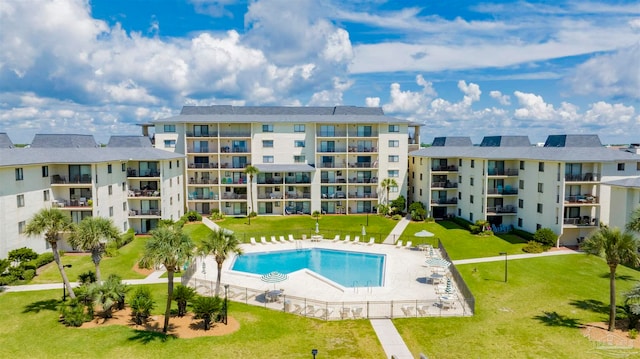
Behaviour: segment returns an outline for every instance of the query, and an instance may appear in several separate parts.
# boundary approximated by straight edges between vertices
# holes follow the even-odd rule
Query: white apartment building
[[[39,252],[47,251],[45,239],[28,237],[23,234],[25,226],[35,213],[44,208],[55,207],[68,214],[72,221],[76,223],[89,216],[99,216],[112,219],[121,232],[133,228],[139,233],[145,233],[154,228],[160,219],[178,219],[184,212],[183,176],[184,168],[184,156],[170,153],[153,148],[149,138],[136,136],[113,136],[106,147],[100,147],[90,135],[36,135],[28,148],[15,148],[6,134],[0,133],[0,195],[0,258],[6,258],[8,251],[27,246]]]
[[[372,213],[386,194],[380,187],[381,180],[393,177],[399,185],[391,189],[390,198],[394,199],[401,194],[406,197],[406,181],[408,152],[419,148],[419,125],[409,121],[386,116],[380,108],[348,107],[249,107],[227,106],[184,106],[180,115],[155,121],[155,147],[185,155],[187,163],[185,170],[187,208],[205,214],[218,210],[228,215],[244,215],[254,211],[260,215],[309,214],[315,211],[332,214]],[[245,168],[250,164],[260,170],[249,186]]]
[[[574,245],[598,228],[601,222],[623,227],[621,219],[626,221],[627,215],[620,211],[631,211],[639,199],[626,199],[627,191],[617,190],[621,186],[619,180],[640,175],[640,155],[604,148],[596,135],[550,135],[543,146],[532,146],[527,136],[486,136],[479,146],[474,146],[468,137],[443,137],[435,138],[431,147],[409,153],[409,197],[411,202],[419,201],[426,205],[430,216],[437,218],[456,216],[470,221],[487,220],[499,230],[510,226],[533,233],[539,228],[550,228],[559,236],[558,244]]]

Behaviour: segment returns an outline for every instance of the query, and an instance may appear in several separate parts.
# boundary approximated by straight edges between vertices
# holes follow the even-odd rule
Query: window
[[[523,199],[519,199],[518,202],[518,208],[523,208],[524,206],[523,201],[524,203]]]
[[[20,221],[18,224],[18,226],[19,234],[23,234],[25,230],[26,224],[26,222],[24,221]]]
[[[176,146],[176,140],[164,140],[164,147],[167,148],[175,148]]]
[[[389,155],[388,157],[388,161],[391,162],[399,162],[399,156],[397,155]]]
[[[109,216],[112,217],[113,217],[114,213],[114,211],[113,206],[110,206],[109,209]]]
[[[172,163],[173,162],[169,161],[169,169],[172,169]]]
[[[470,167],[473,168],[475,167],[475,160],[472,159],[471,162]]]
[[[462,165],[462,159],[459,159],[458,162],[458,166],[461,167]]]
[[[539,213],[543,213],[543,204],[539,203],[537,205],[537,212]]]
[[[49,177],[49,171],[48,166],[42,166],[42,177]]]
[[[474,203],[474,196],[472,195],[470,195],[470,203]]]
[[[625,164],[623,163],[618,163],[617,166],[617,170],[620,171],[624,171],[625,169]]]
[[[473,214],[471,211],[469,214],[469,221],[472,222],[473,222]]]
[[[397,186],[392,186],[390,187],[389,188],[390,192],[393,193],[397,193],[399,189]]]
[[[23,180],[23,169],[21,168],[16,168],[15,171],[15,177],[16,181],[20,181]]]
[[[295,155],[294,158],[294,163],[305,163],[306,161],[306,159],[304,155]]]
[[[523,222],[522,218],[518,218],[518,222],[516,223],[518,223],[518,227],[522,227],[523,226]]]
[[[170,205],[173,205],[173,197],[170,197]]]
[[[274,161],[274,156],[263,156],[263,163],[273,163]]]
[[[272,140],[263,140],[262,143],[264,148],[273,148],[274,141]]]
[[[126,211],[127,207],[127,202],[123,202],[122,205],[122,210],[125,211]]]
[[[456,215],[461,216],[461,210],[459,207],[457,211],[458,214]]]
[[[519,189],[522,189],[523,191],[524,187],[524,180],[519,180]]]
[[[389,140],[388,145],[390,147],[399,147],[399,140]]]
[[[176,132],[176,130],[175,125],[171,125],[165,124],[164,127],[164,132],[167,133],[172,133]]]
[[[391,132],[395,132],[395,133],[399,132],[399,125],[389,125],[388,127],[388,131]]]
[[[305,132],[305,125],[303,124],[294,124],[294,132]]]
[[[113,165],[109,164],[107,166],[107,171],[109,174],[112,173],[112,166]]]
[[[124,172],[126,171],[126,163],[123,162],[121,165],[121,171]]]
[[[17,195],[17,207],[24,207],[25,205],[24,195],[20,194],[22,195]]]
[[[108,188],[108,194],[111,195],[113,194],[113,190],[112,185],[109,185]]]
[[[470,186],[474,186],[474,178],[472,177],[470,177]]]
[[[388,170],[388,177],[392,178],[396,178],[399,177],[399,170]]]
[[[538,230],[542,228],[541,224],[536,224],[536,230]]]
[[[273,132],[273,125],[271,124],[263,124],[262,127],[262,132]]]
[[[538,193],[543,193],[543,183],[538,183]]]
[[[461,200],[462,198],[461,192],[458,192],[458,199]]]
[[[640,171],[640,162],[637,162],[636,166],[636,170],[639,171]]]
[[[46,202],[50,200],[50,194],[49,190],[44,190],[43,193],[43,200]]]
[[[525,168],[525,163],[524,161],[520,161],[519,164],[519,166],[520,170],[524,170]]]
[[[422,196],[422,188],[420,188],[419,191],[419,195]]]
[[[423,175],[424,174],[420,173],[420,179],[419,177],[420,181],[422,181],[423,177]]]
[[[544,162],[539,162],[538,171],[540,172],[544,172]]]
[[[125,191],[126,189],[126,184],[127,183],[123,182],[121,184],[122,191]]]
[[[305,141],[303,140],[295,140],[294,143],[294,147],[298,148],[305,147]]]

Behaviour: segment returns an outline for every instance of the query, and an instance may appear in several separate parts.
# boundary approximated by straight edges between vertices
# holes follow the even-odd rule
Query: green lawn
[[[468,318],[442,318],[396,319],[394,323],[414,355],[422,352],[433,358],[586,358],[599,357],[594,350],[594,345],[581,335],[578,327],[586,323],[608,320],[608,268],[602,259],[579,254],[508,261],[508,283],[504,283],[504,262],[481,263],[457,266],[476,299],[476,315]],[[624,267],[618,267],[617,291],[620,304],[623,293],[639,283],[640,275],[637,271]]]
[[[101,262],[101,272],[104,279],[111,274],[116,274],[125,279],[136,279],[143,278],[145,276],[133,270],[133,266],[138,261],[142,254],[147,237],[136,237],[133,241],[118,250],[118,255],[114,257],[104,257]],[[64,268],[71,281],[76,281],[79,274],[90,270],[95,272],[95,267],[91,259],[91,255],[65,255],[61,257],[63,264],[71,264],[72,268]],[[55,263],[53,262],[42,268],[41,273],[32,279],[29,284],[54,283],[62,282],[60,273]]]
[[[248,242],[251,237],[255,237],[258,241],[260,236],[267,236],[268,240],[272,234],[278,236],[292,234],[298,239],[303,233],[309,236],[315,233],[316,219],[307,215],[293,215],[289,216],[260,216],[252,218],[250,225],[247,218],[240,218],[228,217],[216,223],[235,232],[241,240]],[[319,231],[325,238],[333,238],[335,234],[351,235],[352,240],[356,234],[361,236],[363,224],[365,227],[367,241],[370,236],[376,237],[376,242],[382,242],[398,222],[381,216],[373,215],[351,215],[347,216],[341,215],[324,215],[318,219]],[[367,217],[369,225],[366,227]]]
[[[514,235],[486,236],[477,236],[449,221],[427,223],[423,222],[411,222],[407,227],[400,238],[403,242],[412,241],[413,244],[426,243],[436,245],[438,237],[441,240],[451,259],[462,259],[497,256],[500,252],[506,252],[510,254],[522,254],[522,247],[526,244],[525,241]],[[423,238],[415,237],[415,233],[424,229],[432,233],[434,237]]]
[[[263,357],[270,358],[307,358],[311,356],[311,348],[319,349],[319,358],[384,358],[384,352],[369,322],[365,320],[342,322],[325,322],[233,302],[230,306],[230,314],[241,323],[240,331],[226,336],[186,339],[164,338],[161,334],[138,331],[118,326],[89,329],[68,328],[57,322],[60,291],[42,291],[38,292],[7,293],[0,294],[0,358],[87,358],[182,358],[186,357],[235,358]],[[166,289],[165,285],[152,285],[153,292],[158,304],[157,315],[162,312]],[[38,340],[44,334],[45,340]]]

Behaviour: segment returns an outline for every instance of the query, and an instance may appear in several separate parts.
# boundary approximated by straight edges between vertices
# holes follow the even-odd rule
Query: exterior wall
[[[640,206],[640,188],[630,188],[615,186],[602,186],[605,187],[609,187],[610,191],[610,197],[611,203],[615,203],[615,206],[611,206],[610,211],[608,211],[602,219],[603,223],[607,223],[611,227],[617,227],[623,230],[631,217],[632,212]]]

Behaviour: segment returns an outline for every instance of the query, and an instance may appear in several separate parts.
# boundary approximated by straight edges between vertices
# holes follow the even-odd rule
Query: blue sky
[[[99,142],[106,142],[110,134],[141,134],[136,124],[177,114],[183,105],[207,105],[216,104],[322,106],[345,105],[382,107],[387,115],[423,122],[422,141],[429,142],[436,136],[469,136],[478,143],[484,135],[527,134],[533,142],[542,142],[548,134],[597,133],[604,143],[640,143],[640,1],[357,1],[263,0],[253,1],[213,0],[4,0],[0,5],[0,132],[7,132],[15,143],[29,142],[35,133],[92,133]]]

